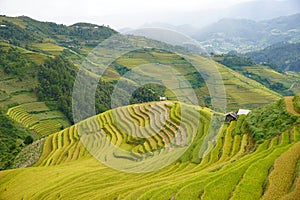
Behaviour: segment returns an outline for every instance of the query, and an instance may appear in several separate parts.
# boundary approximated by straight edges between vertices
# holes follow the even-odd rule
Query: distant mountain
[[[271,45],[281,42],[300,42],[300,14],[296,14],[294,15],[256,22],[256,21],[245,19],[228,19],[230,18],[223,19],[202,29],[197,33],[192,36],[201,42],[203,46],[205,46],[208,51],[214,51],[227,52],[231,50],[235,50],[239,52],[246,52],[259,50]]]
[[[275,65],[278,68],[285,71],[293,71],[300,72],[300,43],[293,44],[289,43],[279,43],[274,45],[273,45],[266,48],[262,50],[245,54],[246,56],[251,58],[257,63],[266,63]]]

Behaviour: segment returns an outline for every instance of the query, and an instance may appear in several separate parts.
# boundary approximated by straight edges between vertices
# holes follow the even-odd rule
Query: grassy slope
[[[247,71],[251,72],[264,78],[268,78],[271,84],[277,83],[281,83],[287,88],[288,88],[296,94],[300,92],[300,88],[299,81],[300,77],[299,73],[291,72],[280,73],[266,66],[256,65],[258,66],[254,66],[244,67]]]
[[[299,158],[299,151],[295,151],[299,146],[299,131],[295,130],[292,134],[285,133],[264,142],[253,151],[246,150],[251,140],[247,135],[243,135],[239,140],[238,135],[234,136],[232,131],[237,123],[233,122],[228,128],[227,124],[221,129],[216,138],[216,143],[199,164],[192,163],[193,155],[198,156],[199,149],[197,145],[188,150],[189,159],[179,162],[175,162],[167,167],[155,172],[135,174],[122,172],[109,168],[94,159],[85,149],[80,141],[75,128],[71,127],[61,132],[51,135],[45,142],[43,154],[35,167],[24,169],[8,170],[0,173],[0,199],[54,199],[58,198],[79,199],[85,198],[94,199],[196,199],[259,199],[267,188],[267,197],[275,189],[271,180],[280,168],[281,160],[288,159],[288,155],[292,152]],[[288,185],[281,187],[289,187],[279,195],[289,197],[297,194],[299,186],[297,167],[289,167],[289,174],[293,174]],[[119,108],[117,113],[121,116],[127,109],[135,119],[148,120],[140,112],[134,111],[129,107]],[[98,116],[99,127],[105,127],[105,124],[115,127],[114,121],[107,121],[111,112],[107,112]],[[117,140],[112,139],[116,132],[107,129],[106,135],[114,143],[124,148]],[[96,128],[94,120],[89,119],[84,122],[88,131]],[[201,129],[196,138],[195,142],[201,142]],[[124,119],[123,126],[130,126],[129,122]],[[170,112],[173,113],[172,108],[176,108],[176,104],[172,104]],[[130,140],[130,138],[123,138],[123,143]],[[171,117],[175,122],[175,116],[176,111]],[[141,108],[146,108],[148,104],[143,104]],[[269,174],[273,164],[275,169]],[[151,148],[155,145],[148,142]],[[126,149],[133,151],[132,146]],[[164,107],[162,103],[158,103],[160,107]],[[155,126],[150,123],[150,127]]]

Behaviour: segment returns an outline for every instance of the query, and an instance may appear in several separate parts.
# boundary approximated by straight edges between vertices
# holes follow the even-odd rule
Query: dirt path
[[[296,83],[295,81],[290,87],[288,90],[291,90],[294,86]]]
[[[299,112],[298,114],[294,109],[293,102],[293,96],[288,96],[290,97],[285,97],[284,99],[286,104],[286,108],[289,113],[295,115],[300,116]]]

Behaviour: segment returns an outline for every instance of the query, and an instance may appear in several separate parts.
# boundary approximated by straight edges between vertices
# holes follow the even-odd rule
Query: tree
[[[32,143],[33,142],[33,138],[30,136],[26,136],[25,141],[24,139],[24,144],[26,144],[27,145]]]

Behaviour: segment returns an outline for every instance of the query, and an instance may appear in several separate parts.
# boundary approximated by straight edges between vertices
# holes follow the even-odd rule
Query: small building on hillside
[[[225,120],[226,122],[230,122],[236,120],[238,118],[237,114],[233,112],[228,112],[230,113],[226,113],[225,116]]]
[[[252,110],[243,109],[239,109],[237,113],[238,116],[244,114],[244,115],[248,115],[251,111]]]
[[[167,97],[159,97],[159,100],[162,101],[166,101],[167,99]]]
[[[233,112],[226,113],[224,116],[225,116],[225,120],[226,122],[230,122],[236,120],[237,120],[237,118],[241,115],[248,115],[251,111],[252,110],[240,109],[239,109],[237,113]]]

